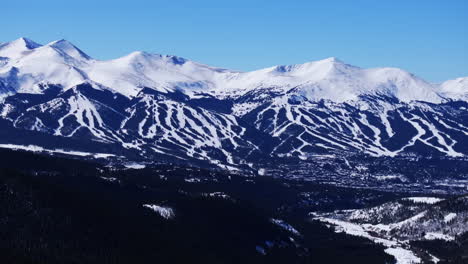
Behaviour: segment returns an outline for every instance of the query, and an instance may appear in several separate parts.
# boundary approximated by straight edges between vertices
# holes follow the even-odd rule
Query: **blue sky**
[[[468,0],[451,0],[373,1],[369,0],[287,1],[240,0],[234,1],[176,1],[143,1],[139,0],[125,1],[54,1],[7,1],[1,4],[0,42],[5,42],[24,36],[42,43],[64,38],[72,42],[94,58],[109,59],[119,57],[136,50],[165,54],[177,55],[210,65],[245,71],[276,65],[301,63],[333,56],[351,64],[363,67],[376,67],[385,66],[400,67],[428,80],[436,82],[468,75]]]

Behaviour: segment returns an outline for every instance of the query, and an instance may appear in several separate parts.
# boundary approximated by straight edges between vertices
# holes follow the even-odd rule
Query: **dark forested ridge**
[[[0,189],[0,257],[3,263],[220,263],[340,263],[351,260],[356,263],[391,263],[393,258],[385,254],[381,247],[366,240],[335,233],[321,224],[307,220],[297,197],[295,188],[287,188],[287,184],[267,177],[255,180],[235,175],[197,169],[166,166],[149,170],[112,170],[89,162],[37,155],[29,153],[1,150]],[[335,187],[320,187],[312,185],[306,188],[329,193],[329,199],[334,199],[343,205],[349,203],[349,197],[355,198],[360,195]],[[156,204],[174,209],[175,217],[167,220],[142,204]],[[301,233],[295,234],[271,222],[272,217],[286,220]],[[376,199],[385,199],[384,195],[375,193]],[[330,206],[323,202],[323,209]]]

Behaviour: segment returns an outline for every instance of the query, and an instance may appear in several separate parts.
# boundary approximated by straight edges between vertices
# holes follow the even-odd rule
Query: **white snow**
[[[364,94],[383,94],[396,97],[403,101],[420,100],[432,102],[440,102],[441,98],[436,92],[435,86],[422,80],[411,74],[402,70],[394,68],[386,68],[364,69],[349,65],[335,58],[330,58],[322,60],[302,64],[283,66],[277,66],[256,71],[238,74],[229,79],[224,87],[229,91],[240,87],[244,90],[249,90],[260,87],[280,87],[284,92],[294,87],[298,87],[302,95],[311,100],[328,99],[338,102],[356,100],[359,95]]]
[[[12,59],[16,59],[27,54],[30,50],[34,49],[41,46],[41,45],[36,43],[33,41],[26,38],[19,38],[19,39],[9,42],[0,44],[0,57],[3,57]]]
[[[35,145],[27,145],[5,144],[0,144],[0,148],[4,148],[18,150],[37,152],[55,153],[68,155],[79,156],[90,156],[96,158],[107,158],[116,156],[114,154],[102,153],[94,153],[77,151],[58,149],[48,149]]]
[[[8,54],[3,54],[4,50],[0,47],[0,56],[7,55],[13,58],[0,68],[0,75],[7,75],[12,74],[18,77],[13,79],[17,83],[10,83],[11,86],[16,88],[18,92],[31,93],[41,93],[42,91],[38,85],[45,83],[60,84],[67,88],[80,84],[87,80],[86,74],[79,68],[84,66],[83,62],[77,60],[58,49],[48,45],[43,46],[39,46],[33,49],[27,49],[19,54],[11,53],[10,49],[7,50]]]
[[[468,77],[463,77],[465,78],[458,78],[453,80],[449,80],[444,82],[440,85],[440,93],[444,96],[448,98],[468,101]]]
[[[95,156],[93,157],[98,158],[108,158],[116,155],[112,154],[98,153],[93,155]]]
[[[388,248],[384,250],[387,254],[394,256],[397,261],[396,263],[399,264],[410,264],[421,263],[421,259],[413,254],[411,251],[401,248],[397,247],[398,248]]]
[[[185,178],[184,181],[186,182],[193,183],[197,183],[202,181],[198,178]]]
[[[444,222],[448,223],[449,222],[456,218],[457,214],[455,213],[450,213],[445,216],[444,217]]]
[[[161,216],[166,219],[171,219],[175,217],[175,214],[172,208],[163,206],[161,206],[154,204],[143,204],[143,207],[149,208],[150,209],[157,213]]]
[[[387,180],[400,179],[404,180],[404,176],[402,175],[375,175],[374,177],[378,180],[383,181]]]
[[[67,40],[58,40],[45,45],[40,45],[30,40],[23,38],[0,45],[0,81],[7,81],[12,90],[5,91],[0,97],[16,92],[42,94],[42,85],[55,84],[63,86],[64,91],[82,83],[89,83],[96,89],[106,89],[130,98],[135,96],[145,87],[163,92],[181,90],[196,98],[212,95],[236,98],[252,91],[256,99],[234,105],[232,115],[218,114],[202,109],[198,110],[168,99],[164,104],[148,95],[143,100],[145,117],[138,121],[138,135],[144,139],[154,139],[153,151],[182,159],[186,157],[163,148],[167,144],[176,145],[184,150],[185,155],[209,161],[233,170],[239,161],[223,146],[228,142],[236,149],[243,143],[256,147],[243,139],[244,129],[239,132],[238,118],[258,107],[268,100],[270,91],[284,95],[274,97],[270,105],[258,112],[254,124],[258,129],[263,128],[266,115],[272,115],[271,125],[262,131],[281,139],[281,143],[274,148],[271,154],[282,156],[296,156],[304,160],[317,158],[310,155],[310,149],[316,148],[340,150],[357,149],[373,156],[394,156],[420,142],[452,157],[465,156],[456,150],[456,140],[443,130],[439,130],[440,126],[468,135],[468,128],[445,119],[434,122],[421,116],[399,114],[404,121],[415,128],[417,132],[405,145],[396,150],[386,148],[386,138],[396,135],[389,112],[395,111],[391,103],[382,105],[377,115],[379,125],[369,113],[361,114],[358,119],[348,116],[346,108],[335,106],[318,114],[314,105],[318,100],[327,99],[336,102],[351,102],[360,109],[369,109],[369,105],[358,100],[360,95],[374,95],[395,97],[407,103],[415,100],[438,103],[448,98],[468,100],[468,77],[445,82],[440,85],[429,83],[403,70],[395,68],[381,68],[365,69],[347,64],[335,58],[331,58],[300,64],[272,67],[249,72],[240,72],[212,67],[174,56],[134,52],[120,58],[104,61],[93,59]],[[121,131],[115,134],[106,125],[99,113],[99,104],[78,93],[65,101],[53,100],[37,107],[46,109],[59,105],[66,105],[68,111],[58,120],[59,126],[55,128],[55,135],[71,137],[81,129],[88,129],[94,137],[104,142],[119,142],[126,148],[140,149],[143,143],[138,141],[124,142],[119,133],[126,134],[125,124],[139,116],[136,109],[132,109],[128,116],[121,124]],[[291,128],[298,126],[304,131],[295,136],[298,144],[282,153],[283,145],[287,143]],[[210,159],[209,148],[219,149],[224,156],[221,162]],[[39,131],[45,130],[42,120],[38,119],[29,129]],[[0,116],[5,117],[15,109],[5,104],[0,111]],[[67,120],[75,120],[75,127],[71,130],[65,125]],[[300,101],[300,105],[291,104],[289,100]]]
[[[421,259],[415,255],[412,251],[406,249],[407,245],[401,242],[397,241],[374,236],[366,230],[360,225],[331,218],[321,217],[315,217],[314,219],[327,223],[331,224],[335,226],[336,232],[343,232],[352,235],[366,238],[378,244],[380,244],[386,247],[385,252],[395,257],[397,264],[410,264],[421,263]]]
[[[262,168],[258,169],[258,175],[261,176],[265,176],[266,172],[266,169]]]
[[[147,166],[146,165],[137,163],[128,163],[124,164],[125,167],[131,169],[143,169]]]
[[[408,198],[403,198],[403,200],[408,200],[417,203],[434,204],[438,202],[443,201],[443,199],[434,197],[406,197]]]
[[[429,254],[431,257],[432,262],[436,263],[440,262],[440,259],[433,255]]]
[[[382,68],[364,69],[347,64],[335,58],[331,58],[295,65],[277,66],[250,72],[240,72],[212,67],[174,56],[154,54],[143,52],[133,52],[126,56],[112,60],[102,61],[93,59],[66,40],[58,40],[43,46],[26,39],[22,38],[11,42],[0,45],[0,56],[8,59],[0,64],[0,76],[10,73],[14,67],[18,70],[18,83],[10,84],[22,92],[41,93],[38,84],[45,83],[61,84],[65,90],[85,81],[96,83],[129,97],[135,96],[144,86],[160,91],[173,91],[179,89],[189,91],[211,91],[216,94],[238,96],[254,89],[267,89],[285,92],[292,88],[298,88],[298,95],[313,100],[327,99],[337,102],[356,100],[360,95],[366,94],[391,96],[406,102],[417,100],[438,103],[445,97],[458,98],[467,93],[467,79],[462,78],[446,82],[439,86],[425,81],[405,71],[395,68]],[[241,115],[256,105],[251,103],[235,107],[236,114]],[[391,136],[393,131],[387,122],[386,131]]]
[[[207,193],[203,194],[203,196],[210,197],[226,199],[230,199],[230,196],[222,192],[213,192],[211,193]]]
[[[439,233],[431,232],[429,232],[425,234],[424,238],[428,240],[440,240],[451,241],[455,240],[455,238],[451,236]]]
[[[18,150],[22,150],[36,152],[40,152],[44,151],[44,148],[40,147],[41,146],[31,145],[26,145],[28,146],[23,145],[7,144],[0,144],[0,148],[4,148]]]
[[[48,44],[46,45],[55,48],[65,53],[69,56],[77,60],[82,61],[86,61],[90,59],[92,59],[91,58],[71,43],[68,41],[63,39],[61,40],[55,41]]]
[[[101,179],[102,179],[109,182],[113,182],[118,181],[118,179],[114,177],[101,177]]]

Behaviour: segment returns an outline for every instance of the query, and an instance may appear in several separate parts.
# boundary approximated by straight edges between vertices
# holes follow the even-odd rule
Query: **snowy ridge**
[[[438,103],[442,98],[437,94],[436,87],[409,73],[397,68],[386,68],[364,69],[349,65],[335,58],[330,58],[322,60],[298,65],[278,66],[257,71],[239,74],[230,80],[226,85],[228,91],[240,88],[247,91],[255,89],[278,87],[280,91],[285,92],[292,89],[298,90],[299,94],[313,101],[323,99],[327,99],[336,102],[353,101],[358,100],[359,96],[364,95],[384,95],[397,98],[402,101],[407,102],[417,100]]]
[[[0,44],[0,57],[8,58],[10,59],[14,59],[18,58],[23,55],[27,54],[30,50],[40,47],[41,45],[29,39],[25,38],[20,38],[11,42],[3,43]]]
[[[391,68],[362,69],[345,63],[335,58],[331,58],[297,65],[279,66],[244,73],[211,67],[178,57],[136,52],[114,60],[104,61],[94,60],[67,40],[58,40],[43,46],[25,38],[20,39],[0,45],[0,56],[9,60],[0,67],[0,74],[10,71],[14,68],[19,69],[18,79],[15,85],[19,87],[18,91],[39,92],[34,86],[40,83],[60,84],[66,89],[85,81],[96,82],[126,96],[133,97],[145,86],[160,91],[173,91],[178,89],[211,91],[216,94],[235,96],[256,89],[276,87],[285,92],[293,88],[298,89],[302,95],[311,100],[328,99],[337,102],[352,101],[363,95],[383,95],[397,98],[401,101],[407,102],[415,100],[438,103],[444,98],[461,99],[467,90],[466,80],[460,79],[446,82],[440,86],[429,83],[401,69]],[[46,63],[49,67],[41,67]]]
[[[0,45],[0,117],[18,129],[34,131],[71,139],[85,139],[120,147],[118,151],[135,150],[142,159],[168,158],[181,161],[200,160],[232,169],[260,157],[296,157],[302,159],[313,159],[316,154],[359,153],[376,156],[423,155],[427,156],[440,155],[462,159],[468,152],[466,146],[468,131],[467,103],[464,96],[468,88],[465,77],[438,85],[429,83],[398,68],[363,69],[332,58],[302,64],[272,67],[250,72],[240,72],[212,67],[175,56],[135,52],[117,59],[105,61],[95,60],[67,40],[54,41],[44,46],[22,38]]]
[[[468,99],[468,77],[463,77],[465,78],[458,78],[453,80],[449,80],[445,82],[443,82],[440,86],[440,92],[444,97],[449,98],[455,100],[462,100],[467,101]]]

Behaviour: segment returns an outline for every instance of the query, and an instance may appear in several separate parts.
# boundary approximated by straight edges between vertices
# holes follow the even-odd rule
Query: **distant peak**
[[[42,46],[42,45],[39,44],[27,38],[23,37],[7,43],[0,44],[0,57],[13,58],[18,58],[33,50]]]
[[[6,45],[13,46],[20,46],[25,47],[28,49],[34,49],[43,45],[41,45],[35,42],[28,38],[22,37],[20,38],[15,40],[8,43],[6,43]]]
[[[123,57],[120,58],[122,59],[135,60],[143,59],[148,60],[146,59],[155,60],[161,60],[167,62],[169,62],[176,65],[181,65],[185,64],[188,60],[184,58],[172,55],[165,55],[150,53],[143,51],[135,51]]]
[[[58,48],[74,49],[78,49],[75,45],[68,41],[64,39],[59,39],[61,40],[57,40],[49,43],[45,46],[57,47]]]
[[[33,43],[35,42],[30,39],[25,37],[21,37],[11,42],[22,42],[29,43],[27,42],[31,43]]]
[[[153,55],[145,51],[135,51],[133,52],[132,52],[128,55],[131,56],[143,56],[145,57]]]
[[[64,39],[60,39],[47,44],[47,46],[55,48],[60,50],[63,52],[67,53],[68,55],[77,59],[82,58],[87,59],[91,59],[91,57],[86,54],[69,41]]]
[[[283,73],[303,71],[308,71],[312,70],[315,71],[319,69],[323,71],[328,71],[336,68],[351,67],[355,66],[348,65],[342,61],[335,57],[330,57],[325,59],[315,61],[307,62],[302,64],[282,65],[277,66],[267,69],[270,69],[277,73]]]
[[[60,39],[55,41],[54,41],[48,44],[49,45],[51,45],[63,43],[71,44],[70,42],[64,39]]]
[[[331,57],[321,60],[320,60],[316,62],[321,62],[336,63],[344,64],[344,62],[336,57]]]
[[[148,57],[155,56],[151,54],[143,51],[134,51],[120,58],[121,59],[134,60],[139,59],[143,59]]]

